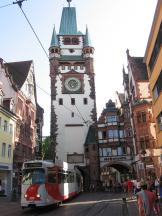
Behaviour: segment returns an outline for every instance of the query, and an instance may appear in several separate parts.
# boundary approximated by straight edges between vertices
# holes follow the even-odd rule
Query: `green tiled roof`
[[[77,33],[77,26],[76,15],[76,11],[74,7],[64,7],[63,10],[62,14],[60,27],[59,34],[62,35],[76,35]]]
[[[59,35],[82,35],[82,33],[80,32],[78,32],[77,27],[76,11],[75,7],[64,7],[63,10],[62,14],[60,27],[59,31]]]
[[[84,47],[92,47],[91,41],[88,29],[86,26],[86,32],[84,40]]]
[[[80,61],[83,60],[82,56],[74,56],[64,55],[60,57],[59,60],[66,61],[70,61],[68,60],[74,61],[72,60],[76,61]]]
[[[55,46],[59,46],[58,39],[56,33],[55,27],[54,25],[53,33],[51,41],[51,43],[50,47]]]

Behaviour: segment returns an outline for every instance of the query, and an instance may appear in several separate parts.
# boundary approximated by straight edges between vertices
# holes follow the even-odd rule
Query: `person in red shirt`
[[[133,197],[133,183],[130,178],[129,180],[128,178],[127,184],[128,196],[131,200]]]
[[[142,216],[148,216],[159,215],[156,208],[156,197],[155,193],[150,191],[147,189],[147,185],[145,184],[140,186],[142,190],[141,191],[137,193],[137,202],[139,211],[139,215]]]

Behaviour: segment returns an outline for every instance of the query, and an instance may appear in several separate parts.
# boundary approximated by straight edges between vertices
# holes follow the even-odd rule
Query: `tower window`
[[[54,53],[54,49],[51,49],[51,53]]]
[[[63,105],[63,99],[61,98],[59,98],[59,105]]]
[[[61,68],[63,70],[65,70],[65,65],[62,65]]]
[[[74,70],[77,70],[77,65],[74,65]]]
[[[88,146],[86,149],[85,147],[85,152],[89,152]]]
[[[80,65],[80,69],[83,70],[83,65]]]
[[[71,38],[64,38],[64,45],[70,45],[71,43]]]
[[[71,115],[71,117],[74,117],[74,112],[72,112]]]
[[[68,70],[71,70],[71,65],[68,65]]]
[[[71,105],[75,105],[75,98],[71,98]]]
[[[74,45],[78,45],[79,43],[79,42],[78,38],[72,38],[72,44]]]
[[[75,52],[74,49],[69,49],[70,54],[71,53],[74,53]]]
[[[85,105],[88,104],[88,99],[86,98],[84,98],[83,101]]]

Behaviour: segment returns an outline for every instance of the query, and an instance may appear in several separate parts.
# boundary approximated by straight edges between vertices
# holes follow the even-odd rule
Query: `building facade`
[[[13,158],[14,138],[14,133],[16,122],[16,116],[11,112],[5,108],[4,109],[3,105],[0,105],[0,138],[1,136],[0,143],[0,182],[1,188],[0,195],[4,195],[9,196],[11,191],[12,191],[12,184],[13,166]]]
[[[3,90],[5,95],[3,99],[3,104],[17,116],[16,127],[14,136],[13,157],[13,186],[16,190],[20,192],[21,182],[21,173],[22,163],[27,160],[33,159],[35,155],[34,154],[35,147],[36,143],[36,136],[35,138],[36,130],[36,122],[35,124],[36,116],[36,91],[34,71],[34,66],[32,61],[24,61],[20,62],[16,62],[8,63],[3,64],[3,71],[0,75],[0,79],[3,84]]]
[[[135,154],[134,161],[134,167],[137,173],[137,176],[141,178],[145,178],[149,176],[152,177],[156,175],[157,170],[154,169],[156,160],[158,156],[158,152],[156,148],[156,140],[155,125],[152,108],[152,101],[149,87],[149,83],[146,66],[143,62],[143,57],[133,57],[129,54],[129,50],[127,50],[128,72],[128,79],[124,80],[126,81],[128,86],[126,94],[129,102],[130,113],[133,136],[134,150]]]
[[[132,146],[132,142],[128,142],[128,141],[125,128],[124,120],[124,116],[121,112],[120,113],[121,109],[117,108],[115,104],[112,100],[109,100],[107,104],[106,103],[106,108],[102,111],[101,115],[98,120],[98,144],[99,148],[100,170],[100,178],[103,184],[108,184],[110,181],[115,183],[117,182],[121,182],[127,179],[127,177],[133,176],[132,175],[132,165],[133,155]],[[123,103],[125,101],[122,101],[122,105]]]
[[[6,107],[3,100],[5,96],[3,89],[3,84],[4,83],[0,82],[0,187],[0,196],[10,196],[10,192],[12,191],[12,186],[13,166],[13,157],[14,141],[15,129],[17,118],[15,114],[8,108],[10,107]],[[4,66],[1,60],[0,67],[0,73],[3,73],[4,67]]]
[[[146,63],[149,80],[150,85],[151,97],[152,95],[153,112],[154,116],[156,125],[156,131],[157,139],[156,148],[157,148],[159,152],[158,157],[156,161],[156,167],[160,168],[158,174],[157,172],[158,175],[162,174],[161,165],[161,159],[160,155],[162,155],[161,148],[162,150],[162,0],[158,0],[158,1],[153,21],[148,41],[146,51],[145,50],[144,62]]]

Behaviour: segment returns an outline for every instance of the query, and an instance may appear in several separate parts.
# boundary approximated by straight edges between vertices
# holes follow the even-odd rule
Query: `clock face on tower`
[[[76,92],[76,91],[80,90],[81,86],[81,82],[78,78],[74,77],[67,77],[69,78],[65,79],[64,85],[66,89],[67,90],[72,92]]]

